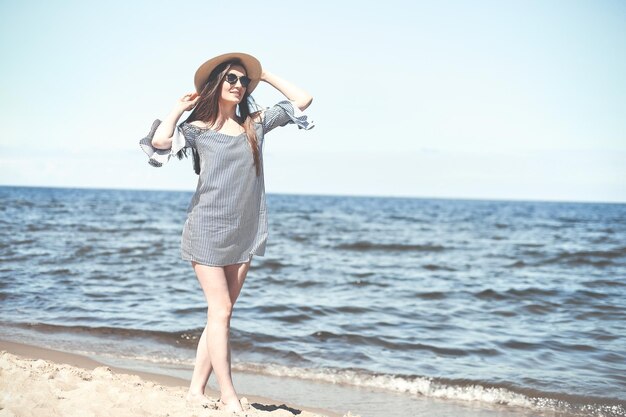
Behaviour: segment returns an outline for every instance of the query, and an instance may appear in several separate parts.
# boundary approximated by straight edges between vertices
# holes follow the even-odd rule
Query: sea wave
[[[266,375],[304,379],[342,385],[379,389],[413,395],[440,399],[469,401],[526,408],[543,412],[557,412],[577,416],[610,417],[626,417],[626,402],[616,399],[578,396],[524,389],[505,384],[493,384],[482,381],[444,379],[420,376],[410,376],[386,374],[376,374],[358,370],[346,369],[312,368],[290,367],[272,364],[244,363],[235,363],[232,368],[237,371],[258,373]]]
[[[336,246],[336,249],[346,250],[363,251],[410,251],[433,252],[445,251],[447,248],[441,245],[431,244],[419,244],[381,243],[377,243],[366,241],[356,241],[358,242],[343,243]]]

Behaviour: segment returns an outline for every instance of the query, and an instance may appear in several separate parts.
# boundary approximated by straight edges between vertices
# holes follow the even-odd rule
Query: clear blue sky
[[[193,73],[202,62],[217,54],[233,51],[251,52],[269,70],[303,87],[315,97],[307,112],[318,124],[312,131],[301,131],[292,125],[270,132],[265,145],[266,191],[291,193],[591,201],[626,201],[626,1],[375,1],[257,2],[161,1],[57,2],[0,0],[0,83],[2,114],[0,129],[0,184],[193,190],[197,179],[188,160],[174,160],[161,168],[150,167],[138,144],[155,118],[165,117],[178,97],[193,90]],[[264,83],[253,94],[259,103],[269,107],[283,97]]]

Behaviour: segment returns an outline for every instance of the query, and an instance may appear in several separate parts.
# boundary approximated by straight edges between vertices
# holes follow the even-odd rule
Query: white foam
[[[468,401],[479,401],[487,403],[506,404],[527,407],[533,406],[526,396],[501,388],[489,388],[478,385],[464,386],[454,386],[442,384],[430,378],[419,377],[411,378],[388,375],[370,375],[349,370],[336,371],[327,369],[312,369],[272,365],[241,363],[232,367],[237,370],[262,373],[277,376],[282,376],[354,386],[380,389],[444,399],[460,399]]]
[[[272,364],[236,363],[232,368],[239,371],[261,373],[261,374],[310,380],[360,387],[379,389],[438,399],[459,400],[526,408],[540,411],[558,411],[571,413],[577,415],[604,417],[617,417],[626,416],[626,408],[622,405],[588,404],[573,405],[565,401],[552,398],[538,397],[531,397],[500,387],[489,387],[478,384],[468,385],[456,385],[443,383],[432,378],[422,377],[408,377],[389,375],[376,375],[348,370],[316,369],[292,367]]]

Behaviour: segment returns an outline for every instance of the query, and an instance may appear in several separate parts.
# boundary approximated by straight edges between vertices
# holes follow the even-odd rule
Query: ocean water
[[[400,395],[522,407],[538,415],[626,416],[626,204],[613,204],[269,195],[270,236],[265,257],[256,257],[235,308],[231,332],[234,369],[393,392]],[[113,354],[124,358],[173,365],[191,365],[206,316],[206,303],[189,262],[180,260],[180,237],[191,192],[0,187],[0,336],[25,338],[36,344],[60,339],[71,349]]]

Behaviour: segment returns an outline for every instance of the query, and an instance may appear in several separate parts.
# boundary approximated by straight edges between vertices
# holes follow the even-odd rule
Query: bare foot
[[[186,396],[186,400],[188,404],[195,405],[207,406],[211,406],[215,405],[215,401],[211,399],[203,394],[197,393],[192,393],[188,392]]]
[[[236,396],[232,396],[234,397],[222,397],[219,401],[225,411],[235,413],[243,412],[243,409],[240,402]]]

